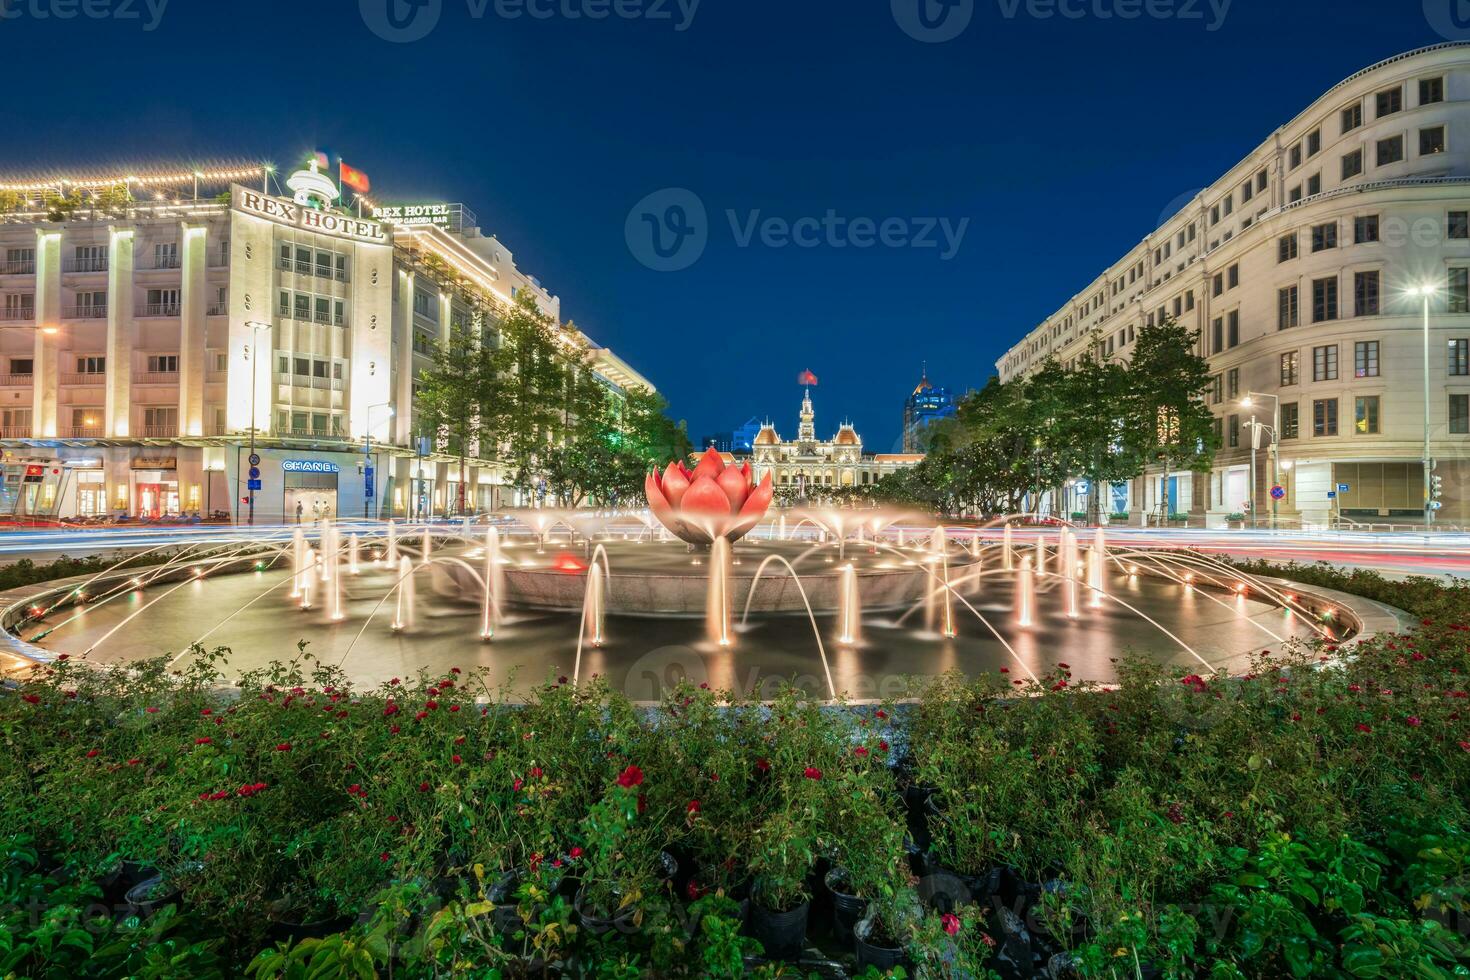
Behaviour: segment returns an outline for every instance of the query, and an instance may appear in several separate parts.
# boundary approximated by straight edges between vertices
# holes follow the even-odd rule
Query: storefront
[[[286,459],[281,462],[284,498],[282,511],[288,522],[302,523],[339,517],[339,486],[340,466],[335,462],[316,459]]]
[[[131,460],[131,483],[132,515],[148,520],[182,515],[176,457],[140,457]]]

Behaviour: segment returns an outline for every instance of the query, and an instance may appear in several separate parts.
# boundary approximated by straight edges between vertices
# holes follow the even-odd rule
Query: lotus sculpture
[[[656,470],[648,475],[645,482],[646,499],[653,514],[673,535],[691,544],[707,545],[720,536],[733,542],[747,534],[766,514],[773,497],[772,478],[768,472],[759,485],[755,486],[749,462],[738,467],[726,463],[720,453],[710,447],[692,472],[680,461],[672,461],[661,473]]]

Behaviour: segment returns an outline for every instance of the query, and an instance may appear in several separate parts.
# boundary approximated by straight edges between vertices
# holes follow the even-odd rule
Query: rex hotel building
[[[464,206],[439,204],[339,210],[336,185],[314,165],[289,176],[282,192],[267,166],[0,179],[0,520],[221,515],[243,523],[253,479],[257,523],[327,516],[419,516],[451,510],[459,499],[460,466],[421,437],[413,413],[415,379],[451,328],[530,289],[543,312],[561,325],[560,300],[517,269],[508,248],[480,231]],[[488,452],[470,462],[464,496],[470,509],[487,510],[522,503]],[[566,341],[589,351],[595,373],[614,397],[629,386],[653,387],[619,357],[576,331],[560,327]],[[480,303],[465,305],[466,289],[477,292]]]

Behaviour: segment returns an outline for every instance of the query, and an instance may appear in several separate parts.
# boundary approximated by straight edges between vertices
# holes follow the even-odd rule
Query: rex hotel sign
[[[388,244],[388,237],[383,225],[377,222],[304,206],[296,202],[271,196],[236,185],[233,191],[232,207],[242,212],[281,224],[299,228],[306,231],[350,239],[369,244]]]

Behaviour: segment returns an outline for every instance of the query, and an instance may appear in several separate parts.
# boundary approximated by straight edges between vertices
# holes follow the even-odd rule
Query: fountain
[[[504,593],[504,576],[501,564],[501,548],[499,529],[493,526],[488,527],[484,549],[485,557],[483,576],[483,584],[481,630],[480,634],[482,639],[489,640],[493,638],[495,630],[500,624],[502,612],[501,599]]]
[[[312,607],[312,589],[318,557],[316,553],[308,549],[309,559],[303,559],[304,566],[299,578],[300,609],[309,611]]]
[[[1015,606],[1016,622],[1021,627],[1033,626],[1033,610],[1035,599],[1033,574],[1030,556],[1023,556],[1017,573]]]
[[[402,556],[398,565],[397,600],[395,615],[391,628],[395,632],[401,632],[412,629],[414,621],[415,591],[414,580],[414,567],[410,558]]]
[[[426,565],[430,564],[432,552],[433,544],[432,526],[426,523],[424,529],[422,541],[422,563]]]
[[[707,637],[721,647],[732,646],[732,601],[730,585],[730,568],[731,558],[729,541],[722,536],[713,540],[710,555],[708,578],[708,596],[706,606]]]
[[[398,564],[397,527],[396,522],[390,519],[387,523],[386,552],[385,559],[390,568]]]
[[[1003,569],[1007,571],[1013,570],[1014,566],[1014,554],[1012,544],[1012,528],[1008,521],[1004,526],[1003,533],[1002,549],[1003,561]]]
[[[299,526],[294,529],[291,544],[292,574],[292,586],[289,598],[296,599],[301,596],[302,583],[306,565],[306,545],[304,532]]]
[[[1090,593],[1089,606],[1093,608],[1101,608],[1103,602],[1105,586],[1104,576],[1105,566],[1107,556],[1103,529],[1099,526],[1095,531],[1093,544],[1088,553],[1088,585]]]
[[[840,603],[838,613],[838,643],[847,646],[855,645],[860,641],[861,603],[855,567],[849,562],[841,569]]]
[[[605,592],[603,566],[593,561],[588,571],[582,618],[582,628],[585,639],[594,647],[601,647],[603,643],[605,619]]]
[[[1046,547],[1046,537],[1044,533],[1038,532],[1035,544],[1035,550],[1034,567],[1036,575],[1045,575],[1047,554]]]
[[[1078,588],[1077,547],[1075,536],[1070,528],[1063,528],[1061,532],[1058,562],[1062,579],[1064,607],[1065,615],[1070,619],[1077,619],[1080,615]]]
[[[357,533],[351,533],[348,537],[348,574],[355,576],[360,575],[361,571],[359,561],[359,541]]]

